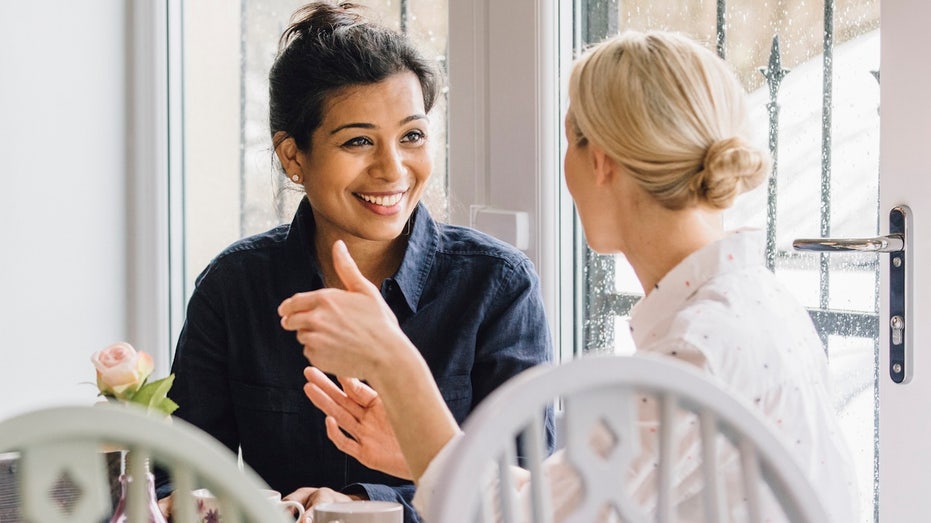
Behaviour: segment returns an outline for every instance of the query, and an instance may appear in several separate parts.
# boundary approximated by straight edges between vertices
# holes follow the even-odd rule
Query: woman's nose
[[[373,170],[373,174],[377,177],[388,180],[396,180],[401,178],[406,174],[407,170],[402,153],[396,146],[389,146],[381,147],[378,155],[377,162]]]

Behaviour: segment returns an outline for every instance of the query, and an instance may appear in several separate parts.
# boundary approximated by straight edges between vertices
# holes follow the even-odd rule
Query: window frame
[[[559,179],[563,144],[560,124],[563,105],[559,98],[559,84],[568,57],[559,55],[563,38],[572,37],[559,29],[560,18],[571,14],[571,3],[552,0],[511,0],[507,1],[478,0],[471,2],[449,2],[449,43],[449,187],[451,223],[476,227],[475,214],[480,208],[527,213],[527,252],[540,277],[543,298],[558,356],[565,357],[572,355],[573,327],[573,272],[561,269],[571,262],[572,222],[562,219],[567,211],[571,216],[571,204]]]
[[[181,202],[179,179],[182,156],[179,147],[184,135],[176,131],[180,123],[180,0],[135,0],[129,3],[127,21],[130,30],[128,131],[127,144],[130,170],[127,174],[126,200],[130,234],[127,249],[127,337],[154,357],[155,374],[163,375],[169,372],[176,325],[180,324],[179,305],[183,311],[183,292],[178,293],[181,272],[176,264],[180,260]]]

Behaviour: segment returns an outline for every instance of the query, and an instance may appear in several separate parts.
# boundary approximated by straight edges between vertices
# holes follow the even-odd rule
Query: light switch
[[[510,244],[522,250],[529,249],[529,216],[527,212],[497,209],[481,206],[472,206],[470,210],[471,218],[471,226],[476,229]]]

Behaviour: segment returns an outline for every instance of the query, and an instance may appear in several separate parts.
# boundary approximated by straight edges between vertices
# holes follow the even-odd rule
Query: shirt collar
[[[423,203],[419,203],[410,219],[412,223],[406,251],[400,266],[393,279],[397,284],[411,312],[417,312],[420,299],[435,259],[439,242],[439,233],[436,222],[432,218]]]
[[[393,281],[403,296],[406,304],[411,312],[416,312],[424,288],[435,258],[439,241],[439,232],[436,224],[423,204],[419,203],[411,216],[408,243],[404,256],[397,272],[385,282]],[[302,198],[291,224],[286,242],[291,273],[297,275],[298,288],[309,290],[323,288],[322,273],[317,261],[314,242],[315,232],[315,224],[312,210],[306,197]]]
[[[314,242],[315,232],[315,224],[312,210],[308,200],[305,195],[301,200],[288,231],[286,242],[287,258],[289,262],[288,273],[288,279],[293,278],[294,285],[297,290],[304,291],[315,290],[323,287],[323,281],[322,272],[317,261]]]
[[[749,266],[758,266],[762,263],[763,249],[763,236],[761,231],[754,229],[739,229],[728,233],[725,237],[702,248],[686,257],[660,280],[650,294],[641,299],[631,310],[630,319],[631,333],[636,347],[641,347],[646,341],[651,331],[666,318],[675,312],[703,286],[710,280],[719,275],[742,270]]]

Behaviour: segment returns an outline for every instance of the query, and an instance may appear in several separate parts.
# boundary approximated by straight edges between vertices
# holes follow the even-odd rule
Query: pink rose
[[[154,364],[151,356],[144,352],[138,352],[129,344],[125,342],[120,342],[105,348],[92,355],[91,360],[96,368],[97,384],[102,395],[124,400],[131,398],[139,389],[154,370]]]

